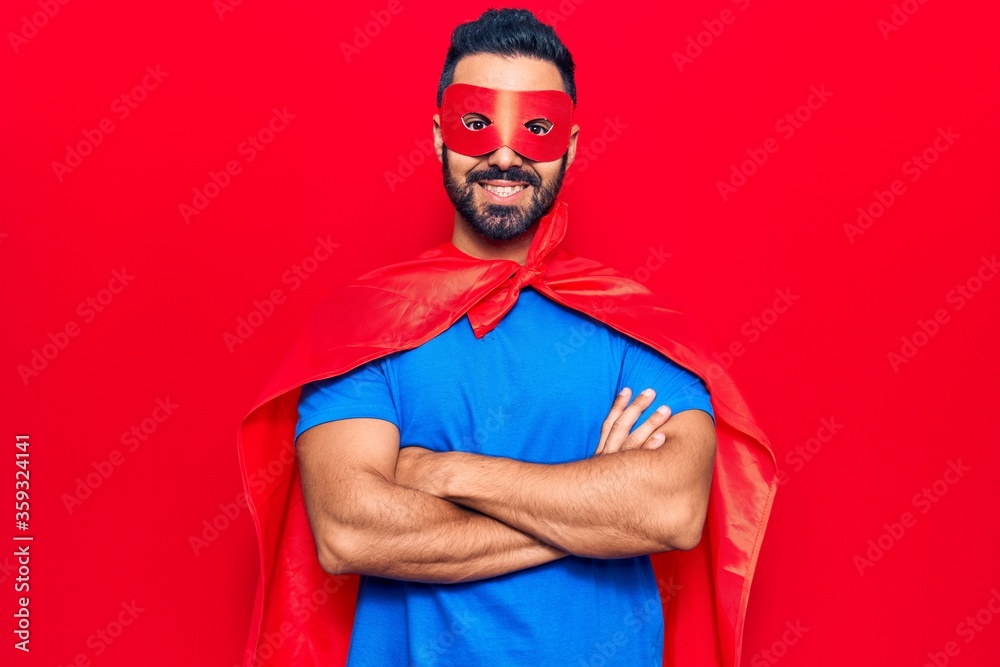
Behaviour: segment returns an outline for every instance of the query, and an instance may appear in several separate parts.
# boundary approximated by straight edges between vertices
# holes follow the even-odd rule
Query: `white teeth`
[[[483,187],[497,195],[503,197],[510,196],[524,189],[526,186],[522,185],[514,186],[507,186],[501,187],[488,184],[483,184]]]

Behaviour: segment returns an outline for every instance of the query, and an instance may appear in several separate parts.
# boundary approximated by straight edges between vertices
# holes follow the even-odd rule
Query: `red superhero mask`
[[[488,88],[455,82],[445,89],[439,111],[443,141],[448,148],[464,155],[473,156],[485,155],[505,145],[531,161],[546,162],[561,158],[568,148],[575,104],[568,94],[559,90],[534,90],[524,91]],[[476,114],[483,118],[465,118],[470,114]]]

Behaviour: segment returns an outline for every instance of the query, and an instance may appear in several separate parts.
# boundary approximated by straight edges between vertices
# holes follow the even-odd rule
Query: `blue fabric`
[[[649,386],[657,392],[655,400],[635,422],[639,426],[663,402],[675,413],[696,408],[715,416],[703,381],[654,350],[584,315],[552,302],[528,286],[494,330],[477,340],[466,317],[423,345],[369,362],[341,376],[304,385],[300,401],[296,437],[311,426],[337,419],[369,416],[390,421],[399,428],[401,447],[416,445],[438,451],[459,450],[553,465],[591,457],[598,443],[601,426],[619,389],[627,385],[635,394]],[[663,660],[663,621],[661,600],[649,556],[617,559],[570,557],[481,581],[439,585],[362,575],[348,663],[349,667],[400,665],[473,665],[660,666]]]

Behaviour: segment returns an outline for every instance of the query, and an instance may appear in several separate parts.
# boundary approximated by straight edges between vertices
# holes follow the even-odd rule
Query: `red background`
[[[2,12],[3,131],[0,272],[3,283],[3,470],[0,593],[3,664],[69,665],[81,654],[94,665],[234,665],[242,655],[257,574],[256,539],[245,509],[229,522],[222,511],[242,490],[234,443],[238,424],[306,318],[331,288],[449,237],[453,218],[436,161],[426,149],[438,77],[452,27],[479,15],[486,3],[275,3],[247,0],[223,10],[209,0],[159,6],[120,2],[51,4],[14,0]],[[994,5],[934,0],[897,6],[898,29],[883,33],[893,2],[817,3],[719,0],[670,6],[551,0],[527,5],[558,29],[578,64],[580,142],[592,153],[563,191],[571,207],[569,248],[632,273],[660,246],[672,257],[647,280],[652,290],[679,294],[722,350],[740,342],[727,365],[773,443],[783,476],[752,589],[743,664],[822,665],[993,665],[1000,654],[1000,617],[972,631],[966,623],[1000,590],[997,507],[996,376],[1000,279],[972,279],[1000,247],[997,224],[1000,76]],[[14,436],[31,437],[31,654],[14,651]],[[240,170],[188,223],[179,209],[233,159]],[[898,178],[905,191],[859,236],[844,229]],[[717,184],[771,139],[772,153],[724,202]],[[225,337],[277,288],[284,298],[244,341],[227,345]],[[239,146],[267,125],[275,107],[294,116],[251,161]],[[327,237],[339,246],[300,284],[283,278]],[[178,406],[138,447],[121,435],[153,416],[158,398]],[[914,182],[904,163],[933,146],[940,127],[954,140]],[[114,126],[69,172],[54,167],[105,119]],[[812,85],[829,92],[791,135],[775,123],[809,101]],[[112,644],[95,639],[132,601],[141,611]],[[66,500],[89,474],[111,468],[89,496],[67,507]],[[894,368],[890,360],[916,332],[916,355]],[[780,289],[798,296],[784,314],[768,313]],[[880,539],[887,548],[860,573],[857,561]],[[212,520],[225,527],[198,549],[191,544]],[[121,269],[133,277],[116,295],[104,289]],[[945,322],[923,338],[917,331],[941,308]],[[886,532],[907,511],[914,519],[899,538]],[[950,461],[969,467],[962,477],[941,483]],[[384,22],[366,44],[358,35],[375,16]],[[970,281],[976,295],[960,302],[951,290]],[[120,98],[140,85],[126,118]],[[44,347],[43,369],[21,375]],[[164,72],[141,89],[147,66]],[[87,298],[106,299],[100,312],[86,310]],[[935,502],[913,500],[927,486]],[[345,57],[342,42],[364,45]],[[678,67],[674,51],[695,56]],[[809,461],[794,453],[811,443]],[[841,426],[821,432],[824,418]]]

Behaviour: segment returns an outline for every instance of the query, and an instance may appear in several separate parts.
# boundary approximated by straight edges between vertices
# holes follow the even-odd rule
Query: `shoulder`
[[[619,284],[631,291],[644,292],[649,292],[645,285],[626,273],[613,266],[592,258],[578,255],[568,249],[560,247],[549,261],[546,276],[551,278],[582,277],[586,276],[605,279]]]

